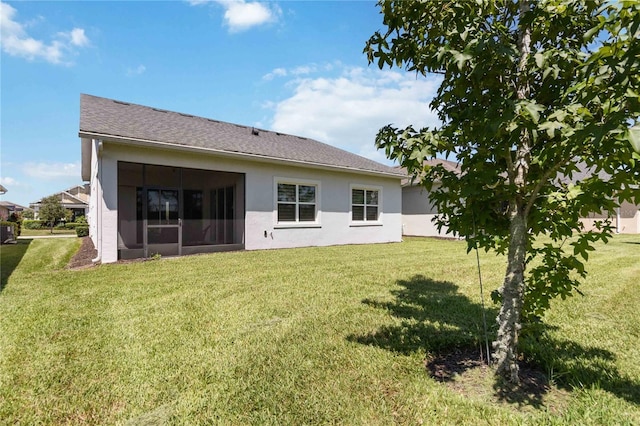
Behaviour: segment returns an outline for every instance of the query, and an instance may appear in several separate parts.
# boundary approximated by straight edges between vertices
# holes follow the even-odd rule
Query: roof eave
[[[297,160],[285,159],[275,157],[238,152],[234,152],[211,148],[187,146],[173,143],[105,134],[80,130],[79,137],[84,138],[99,139],[115,143],[174,150],[189,152],[206,153],[234,159],[247,159],[260,162],[302,166],[316,169],[340,171],[375,176],[380,176],[401,179],[407,176],[403,174],[363,169],[344,166],[334,165]]]

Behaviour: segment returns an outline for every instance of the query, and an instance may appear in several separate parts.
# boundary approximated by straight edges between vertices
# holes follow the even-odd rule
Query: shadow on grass
[[[9,278],[20,262],[28,248],[29,245],[33,239],[19,239],[16,244],[6,244],[0,245],[0,293],[4,290]]]
[[[554,338],[543,332],[538,338],[526,337],[522,339],[522,350],[531,363],[546,371],[557,387],[572,391],[578,389],[588,389],[592,388],[601,389],[635,404],[640,404],[640,384],[623,375],[616,366],[616,356],[613,352],[597,347],[586,347],[572,341]]]
[[[427,353],[437,353],[458,348],[477,347],[479,359],[481,348],[484,344],[481,304],[473,302],[464,295],[458,292],[458,286],[448,281],[436,281],[421,275],[416,275],[407,280],[396,281],[401,288],[391,292],[394,297],[394,301],[380,301],[365,299],[363,303],[375,308],[387,310],[393,317],[400,319],[400,324],[383,326],[369,334],[348,336],[349,340],[363,344],[377,346],[397,353],[408,354],[420,351]],[[487,313],[487,322],[493,324],[497,311],[491,308]]]
[[[400,322],[393,325],[384,325],[372,332],[361,335],[351,335],[346,338],[350,341],[382,348],[393,352],[408,355],[420,351],[427,356],[427,366],[433,378],[442,382],[454,381],[456,377],[471,369],[482,367],[485,343],[482,322],[482,306],[457,291],[459,286],[447,281],[436,281],[421,275],[416,275],[407,280],[397,280],[400,289],[390,291],[395,298],[391,301],[383,301],[366,299],[361,302],[374,308],[387,311]],[[615,365],[615,354],[600,348],[582,346],[574,342],[550,339],[547,326],[535,339],[523,339],[521,348],[527,361],[521,364],[521,384],[514,386],[496,378],[493,388],[496,397],[500,400],[521,406],[543,407],[544,396],[550,390],[549,375],[558,387],[570,390],[581,388],[597,387],[634,403],[640,403],[640,386],[620,374]],[[494,328],[498,309],[491,308],[486,311],[488,327]],[[490,331],[489,340],[495,339],[495,332]]]

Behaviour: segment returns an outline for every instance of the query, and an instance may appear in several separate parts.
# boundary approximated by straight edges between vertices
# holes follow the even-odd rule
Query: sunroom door
[[[181,254],[181,234],[180,201],[180,191],[176,189],[146,189],[146,227],[144,247],[145,247],[145,257],[150,257],[157,254],[165,256],[176,256]]]

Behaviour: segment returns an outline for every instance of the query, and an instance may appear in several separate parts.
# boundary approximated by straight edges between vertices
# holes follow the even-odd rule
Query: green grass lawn
[[[50,229],[28,229],[22,228],[20,237],[44,236],[57,235],[76,235],[76,231],[67,229],[57,229],[53,228],[53,234]]]
[[[447,384],[431,378],[425,366],[425,357],[459,348],[482,346],[482,316],[474,253],[467,255],[464,242],[412,238],[395,244],[223,253],[103,266],[81,270],[65,270],[64,266],[79,245],[79,239],[26,240],[17,245],[1,247],[3,288],[0,294],[0,423],[7,424],[385,424],[640,424],[640,236],[618,236],[591,255],[589,278],[581,288],[584,295],[557,302],[547,316],[548,332],[536,342],[526,342],[527,358],[540,363],[554,382],[546,395],[525,402],[496,397],[493,378],[478,371],[461,374]],[[503,258],[481,253],[485,295],[499,286],[505,267]],[[488,302],[487,311],[492,331],[497,307]]]

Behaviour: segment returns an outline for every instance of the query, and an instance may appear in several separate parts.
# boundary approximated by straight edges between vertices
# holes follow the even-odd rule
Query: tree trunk
[[[497,369],[496,373],[504,377],[514,384],[519,382],[519,369],[517,360],[518,336],[521,326],[520,317],[523,304],[524,290],[524,277],[527,241],[527,228],[526,217],[516,208],[510,219],[510,241],[508,255],[508,263],[503,284],[499,291],[502,297],[502,305],[497,320],[499,327],[497,337],[493,344],[493,357]]]
[[[510,217],[510,232],[508,258],[508,263],[504,282],[499,291],[502,298],[502,305],[497,320],[499,328],[496,340],[493,344],[494,351],[493,358],[497,368],[496,373],[515,384],[519,383],[518,348],[518,335],[522,325],[520,320],[524,296],[524,277],[526,258],[528,227],[527,222],[528,211],[524,206],[523,200],[526,192],[527,177],[530,161],[531,138],[527,128],[522,128],[514,160],[508,158],[510,183],[516,187],[516,192],[510,201],[509,209]],[[530,88],[527,71],[527,62],[530,54],[531,36],[531,31],[527,24],[520,24],[519,33],[519,54],[515,84],[517,100],[527,100],[530,95]],[[519,0],[519,19],[521,23],[530,8],[530,0]]]

